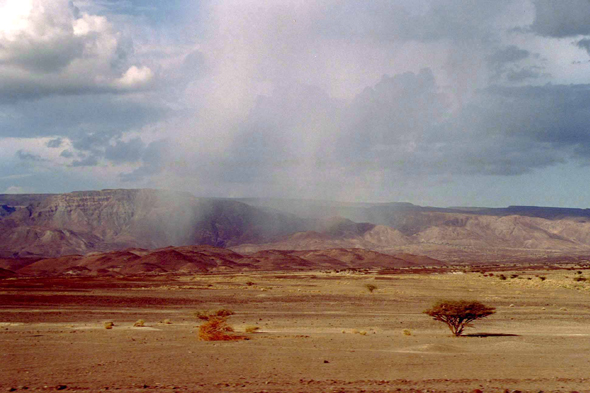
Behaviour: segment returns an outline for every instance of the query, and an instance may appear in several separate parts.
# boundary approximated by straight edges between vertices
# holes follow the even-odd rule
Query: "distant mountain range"
[[[280,260],[285,254],[278,251],[300,251],[338,249],[362,249],[390,255],[408,254],[421,255],[444,261],[487,261],[567,255],[584,255],[590,252],[590,209],[513,206],[505,208],[445,208],[423,207],[407,203],[387,203],[381,204],[296,200],[199,198],[187,193],[147,189],[72,192],[64,194],[42,194],[0,195],[0,258],[32,257],[36,259],[136,249],[152,250],[170,246],[176,247],[202,245],[228,248],[244,256],[270,250],[279,250],[265,255],[268,260]],[[300,254],[289,253],[289,258],[296,257]]]

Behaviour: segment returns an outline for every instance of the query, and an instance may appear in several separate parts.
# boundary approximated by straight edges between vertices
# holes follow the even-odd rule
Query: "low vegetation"
[[[371,293],[373,293],[378,287],[376,285],[372,284],[365,284],[365,288]]]
[[[228,317],[234,314],[233,311],[225,309],[218,309],[220,310],[197,311],[195,314],[196,318],[205,321],[199,326],[198,335],[199,339],[203,341],[225,341],[242,340],[246,338],[243,336],[233,334],[234,330],[227,322]]]
[[[207,321],[214,318],[226,318],[230,316],[236,314],[232,311],[227,309],[219,309],[215,310],[212,310],[196,311],[194,316],[198,319]]]
[[[487,306],[477,301],[455,300],[439,300],[430,308],[423,312],[430,316],[435,320],[440,321],[446,324],[454,336],[460,336],[463,332],[465,328],[471,326],[470,323],[478,319],[484,318],[495,313],[495,308]]]
[[[142,319],[137,320],[134,324],[133,327],[145,327],[145,321]]]

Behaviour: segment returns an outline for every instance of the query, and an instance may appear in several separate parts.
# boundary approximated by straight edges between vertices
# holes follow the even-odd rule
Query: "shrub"
[[[108,322],[104,322],[104,324],[103,324],[105,329],[112,329],[114,325],[114,322],[110,321],[106,321]]]
[[[133,327],[144,327],[145,325],[145,321],[142,319],[137,320],[134,324]]]
[[[217,309],[219,310],[201,311],[197,311],[195,314],[196,317],[204,321],[199,327],[199,331],[198,336],[200,340],[207,341],[221,341],[242,340],[246,337],[232,334],[234,330],[227,322],[227,318],[235,313],[233,311],[226,309]]]
[[[430,316],[435,320],[440,321],[446,324],[455,336],[460,336],[465,328],[471,325],[469,324],[478,319],[484,318],[495,313],[495,308],[486,306],[481,303],[476,301],[456,300],[438,300],[431,308],[424,311],[424,313]]]
[[[588,280],[584,277],[574,277],[573,280],[577,282],[581,282],[586,281]]]
[[[505,280],[508,278],[503,274],[501,274],[497,277],[501,280]]]
[[[376,285],[372,284],[365,284],[365,288],[367,288],[367,290],[371,293],[373,293],[378,287]]]
[[[409,329],[403,329],[402,332],[403,335],[407,336],[411,336],[412,334],[411,330]]]
[[[253,333],[259,330],[261,328],[258,326],[252,326],[250,325],[245,327],[245,332],[249,333]]]
[[[198,336],[200,340],[207,341],[224,341],[243,340],[245,337],[237,335],[231,334],[235,331],[232,327],[227,324],[226,318],[220,317],[213,317],[203,323],[199,327],[199,331]]]
[[[195,312],[195,315],[197,319],[205,320],[205,321],[209,320],[213,318],[226,318],[230,316],[236,314],[232,311],[227,309],[219,309],[217,310],[211,310],[199,311]]]

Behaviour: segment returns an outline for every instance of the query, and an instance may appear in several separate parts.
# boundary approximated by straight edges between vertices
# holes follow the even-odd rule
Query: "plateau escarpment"
[[[111,190],[80,192],[44,196],[25,206],[19,205],[11,206],[12,212],[0,218],[0,256],[23,256],[30,255],[57,256],[72,253],[115,250],[129,247],[154,248],[158,247],[203,244],[218,246],[228,246],[245,242],[261,242],[305,228],[304,221],[287,214],[262,211],[237,201],[218,199],[198,198],[186,193],[144,189],[140,190]],[[10,200],[15,201],[15,197],[11,195]]]
[[[426,256],[437,260],[469,262],[540,258],[568,255],[583,256],[590,252],[590,209],[576,209],[527,207],[512,207],[499,209],[479,208],[432,208],[403,203],[376,204],[294,200],[197,198],[187,193],[146,189],[89,191],[50,195],[0,195],[0,258],[32,257],[41,258],[139,248],[149,250],[171,246],[206,245],[229,248],[240,254],[250,254],[268,250],[269,266],[285,266],[288,259],[295,266],[304,266],[307,262],[298,260],[300,255],[282,252],[336,249],[363,249],[391,255],[403,253]],[[321,255],[322,261],[340,266],[330,255]],[[173,260],[172,254],[161,257]],[[179,262],[184,257],[177,255]]]

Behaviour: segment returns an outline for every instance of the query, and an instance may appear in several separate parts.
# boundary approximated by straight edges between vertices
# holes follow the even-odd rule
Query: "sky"
[[[356,202],[407,202],[431,206],[487,206],[530,205],[590,208],[590,0],[325,0],[318,2],[295,0],[0,0],[0,193],[53,193],[111,188],[159,188],[187,191],[202,197],[260,197],[322,199]]]

